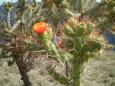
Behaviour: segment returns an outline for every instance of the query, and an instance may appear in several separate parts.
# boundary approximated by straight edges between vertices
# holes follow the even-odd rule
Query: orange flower
[[[47,26],[45,22],[42,22],[34,24],[33,29],[33,31],[39,34],[41,34],[47,30]]]

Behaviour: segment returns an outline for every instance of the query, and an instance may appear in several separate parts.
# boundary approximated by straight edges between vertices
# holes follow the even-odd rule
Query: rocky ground
[[[81,86],[115,86],[115,52],[113,51],[114,52],[110,51],[105,51],[107,52],[104,52],[102,56],[98,58],[93,58],[88,61],[89,62],[85,64],[85,68],[84,72],[82,76],[82,79]]]

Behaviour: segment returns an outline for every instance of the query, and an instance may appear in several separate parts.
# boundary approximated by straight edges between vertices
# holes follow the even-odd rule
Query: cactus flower
[[[33,28],[32,28],[34,32],[39,33],[37,34],[42,34],[43,33],[47,30],[47,26],[45,22],[42,22],[34,24]]]

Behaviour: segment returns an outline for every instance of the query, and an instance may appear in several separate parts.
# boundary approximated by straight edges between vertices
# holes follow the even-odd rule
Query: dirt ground
[[[85,62],[85,68],[83,74],[81,76],[81,86],[115,86],[115,52],[109,51],[107,53],[107,51],[103,53],[103,55],[98,58],[94,58],[90,59],[86,64]],[[3,60],[0,60],[0,86],[23,86],[23,83],[21,79],[20,80],[21,76],[19,74],[18,70],[16,65],[11,66],[7,66],[7,59]],[[65,86],[58,83],[58,82],[53,80],[52,77],[47,74],[47,72],[43,72],[43,71],[41,72],[42,69],[40,69],[39,64],[40,64],[42,63],[42,60],[41,63],[40,63],[40,59],[39,58],[39,63],[36,61],[34,66],[36,66],[33,69],[28,72],[29,77],[33,85],[34,86]],[[43,68],[42,66],[41,68]]]

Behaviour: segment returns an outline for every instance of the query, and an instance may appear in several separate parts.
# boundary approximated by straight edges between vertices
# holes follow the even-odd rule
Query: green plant
[[[68,1],[66,0],[42,0],[43,2],[43,9],[45,9],[44,16],[45,14],[45,16],[48,20],[46,21],[49,21],[55,25],[56,26],[61,22],[63,22],[68,16],[69,18],[67,11],[66,11],[69,7]]]
[[[34,5],[34,7],[30,5],[27,6],[27,4],[25,0],[19,0],[17,6],[17,10],[16,8],[17,13],[16,22],[12,27],[10,25],[10,28],[8,27],[10,24],[10,22],[7,22],[7,25],[3,27],[2,31],[0,32],[0,36],[4,38],[4,42],[1,44],[0,45],[1,48],[3,49],[2,58],[8,57],[12,57],[13,59],[13,60],[8,62],[9,67],[10,66],[15,62],[16,62],[16,64],[19,70],[21,77],[22,81],[23,79],[24,85],[25,86],[31,86],[32,84],[29,79],[27,72],[31,69],[33,60],[35,59],[31,57],[36,49],[34,48],[37,48],[37,50],[41,49],[41,47],[34,47],[34,45],[36,45],[37,40],[34,40],[35,34],[33,36],[33,31],[31,30],[34,16],[36,15],[39,10]],[[8,4],[9,5],[5,4],[6,9],[8,9],[8,11],[12,7]],[[8,53],[10,52],[11,54],[7,56],[7,52]],[[8,14],[10,17],[10,12],[8,12]],[[35,43],[31,42],[34,41]],[[35,2],[36,1],[32,2],[35,3]],[[28,23],[30,24],[27,24]]]
[[[57,48],[55,43],[53,43],[52,38],[54,37],[53,28],[47,27],[48,28],[47,31],[43,32],[42,34],[38,34],[32,31],[32,27],[35,22],[33,21],[35,16],[41,15],[41,14],[35,4],[35,0],[33,0],[34,6],[29,6],[27,5],[25,0],[20,0],[18,1],[17,12],[17,18],[16,16],[17,21],[15,25],[10,29],[7,27],[8,28],[4,28],[5,34],[2,34],[2,36],[4,36],[8,38],[9,40],[7,44],[3,44],[2,47],[6,52],[11,52],[11,56],[13,57],[13,61],[9,63],[9,65],[14,64],[12,63],[16,62],[23,80],[25,86],[30,86],[32,85],[28,77],[27,73],[31,68],[32,62],[34,59],[35,58],[31,58],[34,52],[37,51],[41,50],[45,50],[45,54],[47,52],[51,58],[52,56],[57,62],[61,61],[66,63],[67,68],[69,68],[68,65],[69,63],[71,66],[71,67],[66,75],[67,76],[63,76],[62,74],[56,72],[54,68],[52,68],[49,70],[48,71],[51,76],[52,74],[53,72],[54,74],[54,79],[59,81],[61,83],[68,86],[80,86],[80,74],[82,73],[83,69],[83,65],[85,61],[94,56],[96,55],[101,48],[100,42],[94,39],[90,39],[90,35],[93,30],[93,28],[92,24],[88,23],[84,23],[80,21],[78,22],[74,22],[68,23],[61,26],[65,27],[63,32],[66,36],[68,38],[63,40],[67,42],[65,44],[64,42],[64,47],[61,51],[59,48]],[[58,24],[62,19],[63,23],[65,22],[64,18],[66,9],[68,8],[65,0],[48,0],[44,2],[44,0],[43,1],[43,7],[46,8],[46,14],[48,11],[49,15],[45,15],[46,18],[52,21],[53,25],[58,25]],[[82,7],[81,0],[79,0],[80,5],[79,8],[78,7],[80,14],[82,11]]]
[[[65,61],[70,63],[72,68],[71,69],[70,71],[71,73],[70,77],[66,78],[66,76],[64,79],[64,76],[56,72],[55,69],[51,68],[53,69],[49,70],[49,74],[51,74],[51,76],[54,72],[54,79],[58,80],[59,82],[68,86],[68,85],[73,86],[80,86],[80,74],[82,74],[83,70],[83,65],[85,61],[88,61],[88,59],[96,55],[101,48],[101,44],[99,43],[100,42],[94,39],[90,39],[89,36],[91,33],[93,29],[93,28],[92,24],[88,23],[90,24],[82,23],[82,22],[78,24],[71,23],[70,25],[65,25],[65,31],[66,37],[67,35],[69,39],[70,37],[72,41],[71,47],[72,45],[72,50],[74,51],[70,52],[68,51],[62,52],[61,50],[61,52],[55,47],[49,46],[48,49],[51,49],[49,50],[56,53],[51,53],[57,56],[55,57],[63,61]],[[68,46],[65,46],[65,47],[69,49],[70,47],[68,48]],[[52,45],[52,42],[49,43]],[[55,46],[54,44],[53,46]]]
[[[115,1],[113,0],[102,0],[102,2],[90,10],[86,12],[88,13],[86,14],[90,15],[91,18],[95,21],[97,21],[97,24],[96,24],[98,27],[99,28],[103,31],[108,30],[110,31],[113,26],[114,26],[115,14],[115,9],[114,11],[115,5]],[[99,10],[98,11],[98,12],[95,11]]]
[[[11,18],[10,19],[10,14],[12,10],[12,8],[13,8],[11,3],[9,2],[5,3],[3,5],[5,9],[7,12],[7,22],[8,28],[11,28],[10,20]]]

